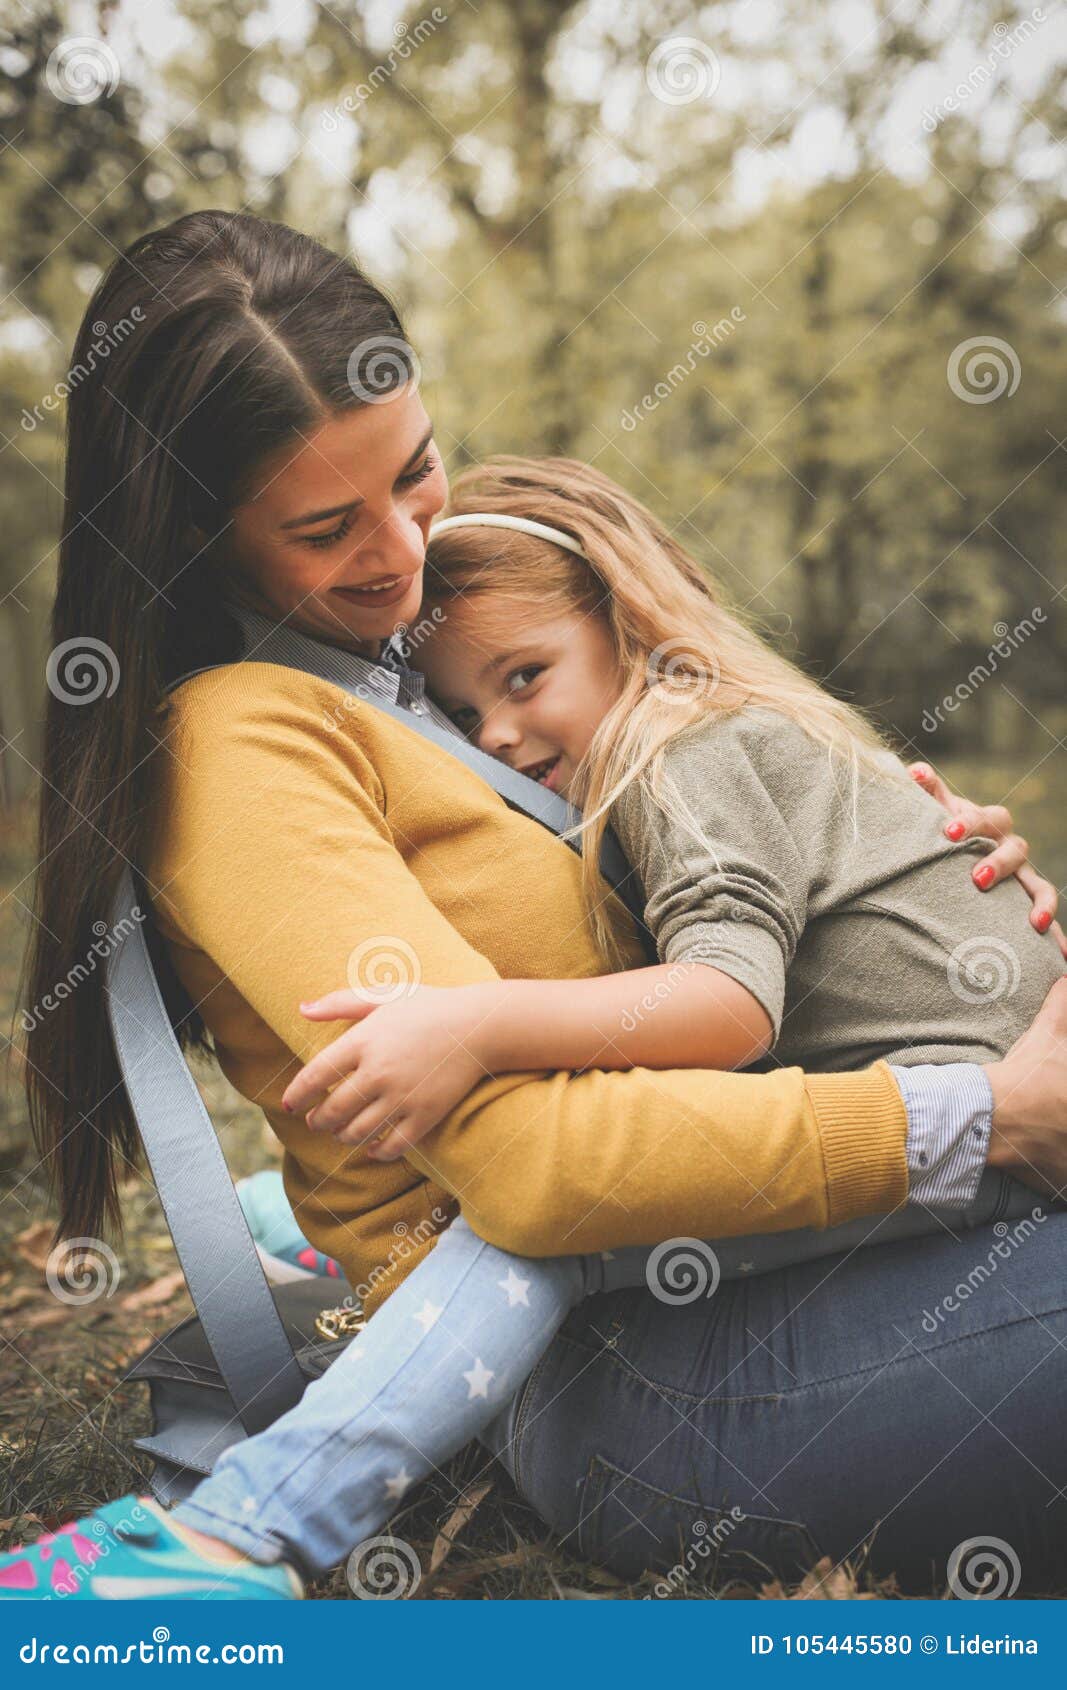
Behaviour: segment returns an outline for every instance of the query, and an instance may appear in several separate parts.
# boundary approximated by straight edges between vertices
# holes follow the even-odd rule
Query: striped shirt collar
[[[236,607],[234,613],[243,638],[242,661],[273,662],[321,674],[327,668],[333,681],[346,690],[373,701],[376,696],[430,718],[455,733],[459,731],[448,716],[440,710],[426,693],[425,677],[406,663],[400,639],[396,634],[384,643],[377,661],[304,633],[285,622],[278,623],[251,609]]]

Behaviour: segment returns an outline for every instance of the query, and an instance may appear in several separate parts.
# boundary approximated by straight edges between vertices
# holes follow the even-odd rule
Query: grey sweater
[[[645,891],[646,919],[663,962],[700,962],[720,969],[751,991],[772,1020],[775,1038],[773,1063],[841,1071],[887,1057],[901,1063],[996,1060],[1030,1022],[1064,965],[1054,941],[1029,926],[1027,895],[1014,879],[981,894],[970,879],[970,864],[990,848],[977,842],[951,843],[943,833],[946,812],[908,777],[898,759],[887,757],[885,774],[859,770],[854,806],[847,766],[788,719],[764,708],[747,708],[728,718],[713,718],[667,747],[667,767],[714,849],[702,849],[635,785],[615,803],[611,820]]]

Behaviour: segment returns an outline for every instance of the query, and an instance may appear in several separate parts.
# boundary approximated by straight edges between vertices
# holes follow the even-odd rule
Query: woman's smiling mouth
[[[333,587],[330,591],[353,603],[385,607],[399,601],[408,591],[412,579],[409,575],[385,577],[374,583],[359,587],[355,586]]]

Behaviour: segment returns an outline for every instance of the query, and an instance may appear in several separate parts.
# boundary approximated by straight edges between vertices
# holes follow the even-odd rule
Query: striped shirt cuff
[[[906,1156],[909,1173],[909,1204],[963,1211],[973,1202],[987,1160],[993,1108],[992,1090],[982,1067],[968,1062],[941,1065],[889,1066],[900,1089],[908,1117]]]

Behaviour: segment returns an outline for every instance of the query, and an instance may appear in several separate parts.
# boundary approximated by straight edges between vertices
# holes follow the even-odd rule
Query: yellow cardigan
[[[261,1106],[285,1148],[284,1182],[302,1228],[317,1248],[335,1257],[372,1309],[409,1269],[460,1206],[475,1231],[502,1247],[532,1255],[595,1251],[678,1236],[709,1237],[830,1224],[895,1207],[906,1197],[906,1113],[886,1065],[858,1074],[806,1076],[796,1067],[761,1076],[696,1070],[515,1074],[485,1080],[407,1159],[380,1166],[282,1111],[280,1096],[297,1069],[348,1024],[311,1024],[297,1003],[348,983],[352,956],[436,986],[509,977],[581,978],[606,971],[582,911],[577,856],[538,824],[516,814],[469,770],[412,731],[325,681],[278,665],[250,661],[207,672],[182,684],[170,698],[146,881],[176,972],[204,1016],[224,1072],[238,1090]],[[642,963],[630,917],[612,895],[614,918]]]

